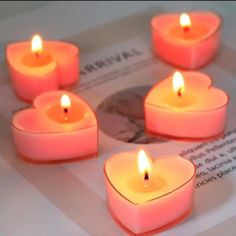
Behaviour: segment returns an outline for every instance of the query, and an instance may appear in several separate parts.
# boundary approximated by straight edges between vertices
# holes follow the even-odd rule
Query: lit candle
[[[155,134],[179,138],[191,138],[195,139],[210,138],[217,136],[223,133],[225,127],[227,106],[229,99],[226,93],[219,89],[212,87],[212,82],[208,75],[199,72],[195,72],[184,72],[183,73],[177,72],[172,76],[168,77],[168,78],[157,83],[149,92],[146,97],[144,102],[145,118],[146,127],[147,131]]]
[[[138,160],[138,164],[140,173],[144,174],[143,175],[144,183],[144,185],[143,185],[145,189],[149,188],[150,186],[150,179],[149,175],[150,175],[151,166],[147,157],[144,151],[142,149],[139,153]]]
[[[43,92],[60,88],[68,87],[76,83],[79,77],[79,57],[78,59],[79,50],[75,45],[63,42],[55,41],[43,41],[39,35],[35,35],[30,42],[20,42],[7,45],[6,57],[11,78],[14,90],[19,97],[27,102],[31,102],[35,97]]]
[[[43,47],[43,42],[40,36],[38,35],[34,35],[31,41],[31,51],[24,56],[22,62],[23,60],[24,65],[31,67],[41,67],[46,65],[52,62],[52,56],[46,52],[45,53],[45,49]]]
[[[38,35],[34,35],[34,36],[31,42],[31,50],[36,57],[40,57],[38,56],[42,53],[43,49],[43,46],[41,37]]]
[[[158,229],[169,224],[174,221],[178,222],[190,213],[192,208],[195,175],[196,171],[193,163],[178,156],[167,156],[156,159],[152,159],[146,155],[145,151],[141,150],[137,153],[131,152],[118,153],[109,158],[104,165],[104,170],[107,194],[108,203],[111,211],[116,220],[132,233],[139,234]]]
[[[188,69],[195,69],[205,65],[214,57],[218,48],[220,36],[220,29],[221,21],[219,16],[211,12],[193,12],[188,14],[184,13],[180,14],[165,14],[154,17],[151,22],[153,47],[156,55],[157,55],[164,60],[176,66]]]
[[[68,112],[71,106],[71,102],[69,96],[65,94],[63,94],[61,98],[61,105],[63,110],[63,114],[62,117],[63,115],[63,120],[68,122],[69,118],[68,116]]]
[[[174,76],[173,77],[173,81],[172,83],[173,87],[173,91],[177,94],[179,98],[181,98],[185,88],[184,81],[184,80],[180,72],[175,72]]]
[[[183,12],[180,16],[180,25],[184,32],[185,33],[189,31],[191,27],[191,20],[188,14],[184,13]]]
[[[59,90],[57,91],[50,91],[42,94],[35,98],[32,108],[25,109],[15,114],[12,121],[13,136],[17,150],[21,158],[34,162],[50,162],[65,161],[69,159],[79,159],[97,155],[98,137],[98,130],[96,117],[92,109],[81,98],[74,94],[64,91]]]

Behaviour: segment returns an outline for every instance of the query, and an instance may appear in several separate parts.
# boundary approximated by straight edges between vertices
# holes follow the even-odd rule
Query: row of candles
[[[36,34],[30,42],[21,42],[8,45],[6,52],[6,57],[14,91],[22,100],[33,103],[32,107],[21,111],[14,115],[12,122],[12,127],[15,144],[19,155],[24,159],[40,163],[60,161],[97,155],[98,151],[98,123],[95,113],[87,103],[79,96],[62,89],[69,88],[79,80],[79,48],[66,42],[44,41]],[[109,206],[113,215],[125,228],[134,233],[138,234],[164,227],[173,222],[180,220],[190,213],[192,206],[195,174],[196,170],[193,163],[176,155],[154,159],[142,150],[138,152],[128,152],[115,154],[104,163],[104,172]],[[209,76],[203,73],[195,71],[186,71],[181,73],[177,71],[172,75],[154,85],[145,98],[144,104],[146,130],[154,134],[178,138],[200,139],[216,137],[224,132],[227,106],[229,99],[225,92],[212,86],[212,82]],[[154,17],[151,22],[152,40],[155,54],[167,62],[185,69],[196,69],[208,63],[214,56],[218,48],[221,22],[219,16],[211,12],[193,12],[189,14],[165,14]]]

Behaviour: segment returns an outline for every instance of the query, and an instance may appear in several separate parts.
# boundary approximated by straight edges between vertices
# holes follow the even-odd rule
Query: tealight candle
[[[155,54],[164,60],[176,66],[188,69],[195,69],[205,65],[214,57],[218,48],[220,36],[220,31],[221,21],[219,16],[211,12],[192,12],[188,14],[184,13],[180,15],[178,14],[165,14],[154,17],[151,21],[152,39]]]
[[[22,158],[34,162],[51,162],[62,161],[70,159],[78,159],[95,155],[97,154],[98,138],[98,132],[97,121],[94,113],[90,107],[81,98],[74,94],[65,91],[61,91],[50,91],[42,94],[35,98],[33,103],[34,107],[20,111],[13,116],[12,125],[13,135],[17,151]]]
[[[79,77],[79,60],[78,56],[79,50],[75,45],[63,42],[55,41],[43,41],[39,35],[35,35],[31,42],[22,42],[10,44],[7,46],[6,53],[6,57],[13,87],[14,90],[20,98],[28,102],[32,101],[35,97],[43,92],[60,88],[68,87],[76,83]]]
[[[137,153],[131,152],[118,153],[109,158],[105,163],[104,168],[107,195],[109,207],[116,220],[132,233],[139,234],[158,229],[168,225],[171,223],[180,221],[190,213],[192,208],[195,176],[196,171],[193,163],[178,156],[167,156],[156,159],[152,159],[146,155],[145,151],[141,150]]]
[[[164,80],[163,80],[158,83],[150,90],[145,99],[144,104],[146,129],[150,132],[166,136],[181,138],[209,138],[220,135],[224,130],[225,126],[227,106],[229,99],[226,93],[219,89],[212,87],[212,82],[208,75],[199,72],[195,72],[186,72],[182,73],[178,72]]]

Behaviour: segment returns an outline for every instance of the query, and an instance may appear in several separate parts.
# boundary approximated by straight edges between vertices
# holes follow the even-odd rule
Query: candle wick
[[[149,177],[147,169],[144,174],[144,187],[147,188],[149,187]]]
[[[144,180],[149,180],[149,176],[147,171],[145,171],[144,176]]]
[[[190,27],[189,26],[185,26],[184,28],[183,26],[183,31],[186,33],[190,31]]]
[[[40,55],[39,52],[35,52],[36,59],[37,57],[38,59]]]
[[[181,99],[182,93],[182,89],[180,88],[177,93],[178,97],[180,97]]]
[[[64,109],[64,114],[63,119],[66,121],[68,121],[68,108],[64,108],[63,111]]]

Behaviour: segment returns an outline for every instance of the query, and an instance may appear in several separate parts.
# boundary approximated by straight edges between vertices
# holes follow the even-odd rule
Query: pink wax
[[[189,69],[195,69],[205,65],[214,57],[218,48],[220,37],[220,31],[221,21],[220,17],[216,14],[211,12],[192,12],[188,14],[191,20],[191,24],[188,28],[182,27],[179,22],[180,20],[180,14],[165,14],[156,16],[151,20],[152,40],[154,50],[155,54],[165,61],[179,67]]]
[[[63,161],[71,159],[80,159],[86,157],[97,155],[98,137],[98,130],[96,116],[90,107],[81,98],[74,94],[64,91],[50,91],[40,95],[34,100],[33,107],[20,111],[13,117],[12,124],[13,136],[17,150],[21,157],[27,160],[35,162],[50,162]],[[71,104],[66,113],[63,108],[59,106],[62,95],[66,95],[70,98]]]
[[[42,52],[38,53],[31,52],[31,42],[22,42],[10,44],[7,46],[6,53],[6,57],[13,87],[14,90],[19,97],[24,100],[30,102],[37,96],[43,92],[60,88],[68,87],[76,83],[79,77],[79,49],[75,45],[63,42],[53,41],[44,41],[43,44]]]
[[[137,162],[137,152],[125,152],[123,153],[118,153],[109,158],[105,163],[104,170],[107,194],[108,204],[111,211],[116,220],[132,233],[139,234],[158,229],[168,225],[182,218],[190,213],[192,208],[193,202],[194,183],[196,170],[192,162],[189,161],[178,156],[168,156],[157,158],[152,161],[152,167],[150,176],[148,181],[150,181],[150,186],[145,185],[143,178],[138,171]]]
[[[178,96],[176,92],[174,92],[172,87],[173,79],[173,75],[159,82],[150,90],[145,99],[144,104],[146,128],[148,132],[161,135],[179,138],[191,138],[195,139],[210,138],[217,136],[223,133],[225,127],[227,106],[229,99],[226,93],[219,89],[212,87],[212,82],[208,75],[199,72],[190,72],[184,72],[182,73],[185,83],[185,88],[181,97]]]

